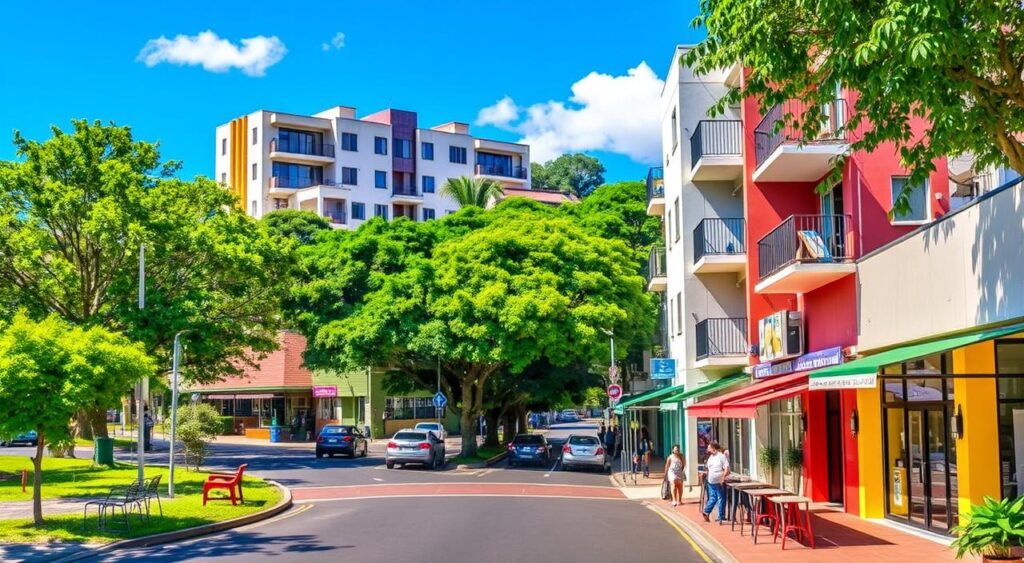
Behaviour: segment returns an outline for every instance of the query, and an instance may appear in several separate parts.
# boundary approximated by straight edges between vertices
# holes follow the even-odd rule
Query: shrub
[[[774,474],[774,469],[779,466],[780,456],[779,449],[769,446],[759,449],[758,461],[763,473],[766,478],[771,479]]]
[[[997,501],[990,497],[985,497],[983,505],[972,506],[970,515],[966,522],[954,531],[960,535],[951,545],[957,549],[956,557],[960,559],[966,554],[981,555],[994,559],[1010,559],[1014,550],[1024,546],[1024,497]]]
[[[179,407],[177,414],[177,426],[176,435],[183,445],[185,454],[185,464],[193,466],[198,470],[206,455],[208,442],[214,439],[221,429],[221,420],[218,411],[209,404],[201,403]]]
[[[802,469],[803,463],[803,452],[802,448],[789,448],[786,453],[785,465],[787,469],[796,470]]]
[[[217,433],[220,435],[231,435],[235,433],[234,422],[234,416],[219,416],[220,424],[220,431]]]

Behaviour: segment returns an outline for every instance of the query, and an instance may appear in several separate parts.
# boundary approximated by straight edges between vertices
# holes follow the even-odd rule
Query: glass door
[[[956,454],[947,448],[952,444],[948,429],[945,409],[941,407],[915,407],[906,409],[907,425],[905,454],[907,471],[895,471],[903,474],[896,480],[907,479],[905,498],[906,510],[895,510],[902,502],[892,503],[893,493],[890,494],[890,514],[904,516],[913,524],[944,534],[949,532],[957,523],[956,507],[951,501],[951,495],[955,493],[955,474],[951,473],[950,457]]]

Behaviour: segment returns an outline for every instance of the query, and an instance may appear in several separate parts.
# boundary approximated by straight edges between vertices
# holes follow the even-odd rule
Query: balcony
[[[701,120],[697,125],[693,134],[690,138],[691,154],[691,181],[728,181],[738,179],[743,171],[742,148],[742,123],[738,120]]]
[[[333,162],[335,154],[335,148],[332,144],[308,142],[304,140],[292,140],[285,138],[276,137],[270,140],[270,158],[274,159],[305,163],[319,164]]]
[[[392,203],[409,204],[417,204],[422,202],[423,196],[415,186],[397,186],[392,189]]]
[[[648,204],[647,209],[647,214],[653,216],[662,216],[664,212],[665,201],[664,196],[664,190],[663,167],[650,168],[646,183]]]
[[[648,284],[647,291],[660,292],[665,291],[667,286],[666,253],[664,247],[655,246],[651,248],[649,258],[647,273]]]
[[[269,195],[286,195],[315,193],[318,189],[323,188],[327,190],[322,194],[326,197],[331,197],[335,192],[339,194],[350,191],[351,187],[340,184],[330,179],[316,180],[304,178],[280,177],[274,176],[269,179]]]
[[[848,231],[848,217],[843,215],[792,215],[758,242],[758,282],[755,287],[756,292],[766,294],[778,294],[807,293],[855,272],[857,267],[853,260],[853,250]]]
[[[748,365],[749,351],[747,339],[747,320],[744,316],[738,318],[711,318],[700,321],[695,325],[695,367],[700,369],[719,368],[731,369]]]
[[[752,180],[760,182],[785,182],[818,181],[833,168],[835,158],[849,151],[848,135],[844,127],[849,109],[845,100],[840,99],[821,107],[821,121],[817,134],[810,138],[805,138],[801,118],[808,110],[808,106],[802,102],[794,100],[772,107],[754,130],[756,165]]]
[[[697,274],[724,273],[742,273],[746,272],[747,258],[745,244],[745,220],[741,218],[706,218],[701,221],[694,230],[693,242],[694,246],[693,258],[694,262],[693,272]]]
[[[496,177],[504,179],[511,179],[526,180],[527,176],[527,171],[525,167],[519,166],[503,166],[475,164],[475,174],[478,176],[487,176]]]
[[[347,226],[347,216],[345,212],[341,211],[328,211],[323,213],[323,215],[330,223],[332,228],[341,228]]]

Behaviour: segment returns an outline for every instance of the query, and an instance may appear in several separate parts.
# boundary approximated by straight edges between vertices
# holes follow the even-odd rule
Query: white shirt
[[[725,477],[726,471],[729,470],[729,461],[727,456],[720,452],[717,452],[709,457],[706,464],[708,482],[714,484],[719,484],[723,482]]]

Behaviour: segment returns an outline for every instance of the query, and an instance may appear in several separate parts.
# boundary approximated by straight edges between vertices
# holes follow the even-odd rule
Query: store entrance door
[[[951,500],[951,493],[956,490],[955,457],[954,444],[949,432],[946,407],[942,405],[909,405],[904,409],[886,409],[891,412],[888,419],[887,448],[896,462],[889,469],[889,515],[908,520],[911,524],[943,534],[948,534],[957,521],[955,498]],[[901,422],[906,425],[894,432],[894,425],[902,426]]]

